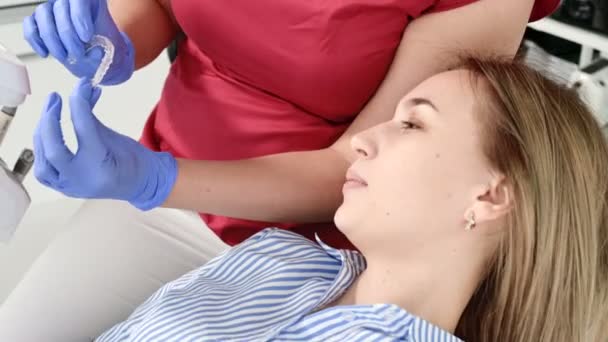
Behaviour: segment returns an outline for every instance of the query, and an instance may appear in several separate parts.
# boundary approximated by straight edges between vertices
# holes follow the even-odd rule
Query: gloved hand
[[[86,77],[91,79],[99,66],[104,53],[102,48],[98,47],[94,48],[85,54],[86,43],[90,42],[93,35],[101,35],[107,37],[113,42],[115,49],[113,61],[101,84],[106,85],[113,85],[121,83],[129,79],[133,73],[135,65],[134,56],[134,48],[128,36],[120,31],[110,15],[107,5],[107,0],[49,0],[37,7],[33,15],[26,18],[23,23],[24,37],[38,54],[43,57],[47,57],[49,53],[67,68],[71,73],[80,78]],[[69,63],[72,58],[75,64]]]
[[[135,140],[114,131],[102,124],[91,112],[101,93],[100,88],[92,88],[89,81],[82,79],[77,85],[70,98],[71,116],[78,143],[78,150],[74,155],[64,143],[60,122],[62,105],[60,96],[54,93],[49,96],[34,135],[34,145],[35,155],[34,174],[40,182],[68,196],[82,198],[99,198],[125,200],[141,210],[147,210],[161,205],[167,198],[175,183],[177,172],[177,163],[173,156],[165,152],[155,152],[145,147]]]

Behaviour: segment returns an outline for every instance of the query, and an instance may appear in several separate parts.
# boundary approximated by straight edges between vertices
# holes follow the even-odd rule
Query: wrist
[[[178,172],[177,161],[169,152],[155,152],[149,151],[150,155],[146,154],[145,158],[146,162],[142,166],[147,176],[143,188],[133,199],[129,200],[129,203],[141,210],[147,211],[160,206],[164,203],[173,189],[176,181]]]

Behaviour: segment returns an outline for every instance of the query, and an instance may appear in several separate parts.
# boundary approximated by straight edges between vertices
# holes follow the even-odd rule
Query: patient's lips
[[[346,180],[343,187],[343,190],[355,188],[365,187],[368,185],[363,178],[358,175],[354,170],[350,169],[349,169],[346,176]]]

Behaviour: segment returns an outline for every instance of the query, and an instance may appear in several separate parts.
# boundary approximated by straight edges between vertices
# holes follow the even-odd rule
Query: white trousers
[[[164,284],[202,265],[228,247],[208,228],[196,213],[172,209],[159,208],[143,213],[124,202],[95,200],[86,202],[69,222],[66,230],[50,243],[0,309],[0,342],[69,342],[90,341],[115,324],[127,318],[134,309]]]

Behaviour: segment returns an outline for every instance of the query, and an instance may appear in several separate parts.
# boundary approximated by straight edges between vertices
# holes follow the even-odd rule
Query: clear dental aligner
[[[92,49],[96,47],[100,47],[104,50],[104,54],[99,66],[90,82],[94,88],[99,85],[103,79],[113,61],[114,53],[115,49],[113,44],[110,39],[104,36],[98,35],[94,35],[89,43],[87,43],[86,50],[86,54]],[[77,63],[73,58],[68,61],[71,64]]]

